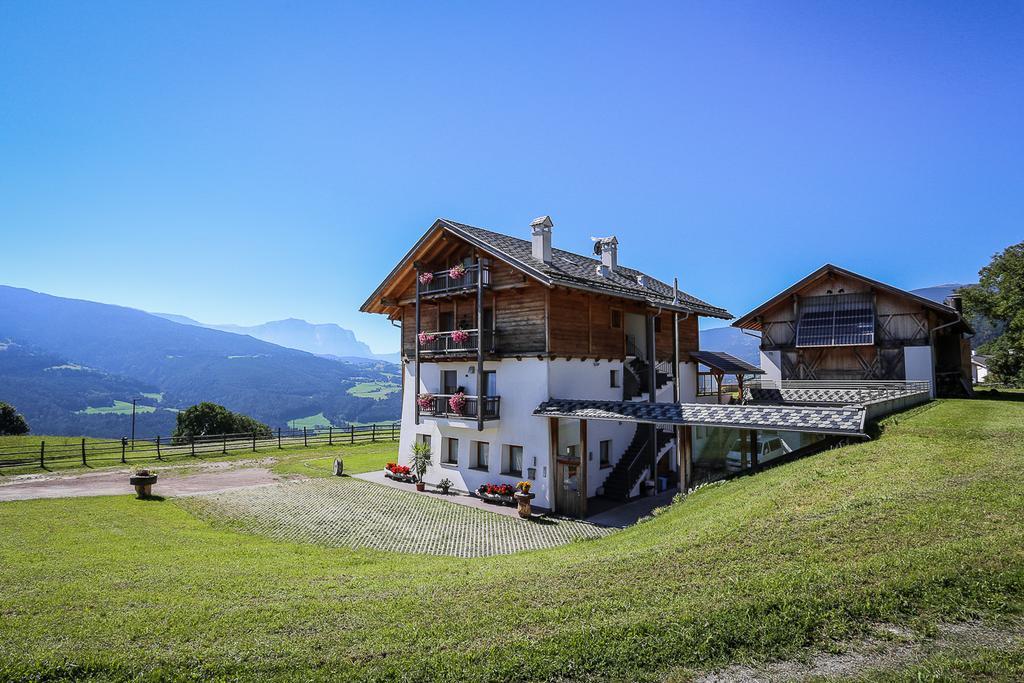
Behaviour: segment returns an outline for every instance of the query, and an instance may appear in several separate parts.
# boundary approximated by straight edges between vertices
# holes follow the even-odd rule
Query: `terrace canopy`
[[[609,420],[653,424],[671,424],[685,426],[702,426],[760,430],[774,430],[865,437],[864,427],[866,410],[863,406],[728,405],[686,403],[656,403],[558,399],[544,402],[533,412],[536,416],[580,419],[585,420]]]
[[[720,403],[723,379],[725,375],[736,375],[740,398],[743,394],[744,375],[754,375],[765,374],[765,371],[760,368],[727,353],[715,351],[695,351],[689,353],[690,357],[709,368],[717,386],[717,395]]]

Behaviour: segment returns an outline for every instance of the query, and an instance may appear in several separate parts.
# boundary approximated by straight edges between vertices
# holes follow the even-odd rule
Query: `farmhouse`
[[[862,436],[866,418],[928,397],[928,385],[897,383],[881,387],[819,388],[813,397],[783,393],[766,396],[767,383],[751,381],[765,371],[726,354],[699,351],[699,317],[732,319],[730,312],[619,262],[616,236],[593,238],[593,256],[561,250],[552,245],[553,222],[546,216],[534,220],[519,238],[444,219],[436,220],[363,304],[361,311],[386,315],[402,329],[403,401],[400,457],[406,458],[414,442],[428,443],[435,457],[424,479],[432,485],[449,478],[457,489],[473,492],[483,485],[531,482],[538,507],[581,517],[643,493],[693,485],[748,470],[770,460],[818,446],[831,437]],[[721,377],[735,374],[743,383],[736,396],[722,394]],[[707,375],[718,381],[717,391],[698,391],[698,377]]]
[[[761,333],[761,365],[770,380],[914,380],[930,382],[939,395],[957,397],[971,395],[971,350],[966,335],[973,331],[962,317],[959,297],[941,304],[828,263],[735,321],[733,326]]]

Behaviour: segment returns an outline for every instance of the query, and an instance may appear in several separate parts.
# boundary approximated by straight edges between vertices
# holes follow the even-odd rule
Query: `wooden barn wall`
[[[902,347],[889,349],[867,346],[857,347],[836,347],[789,350],[783,352],[782,379],[813,380],[843,379],[852,380],[905,380],[904,351]]]
[[[661,329],[656,334],[656,360],[661,361],[672,361],[674,343],[672,331],[672,324],[673,314],[669,312],[661,312]],[[688,318],[679,321],[680,355],[684,354],[689,351],[695,351],[699,349],[698,317],[692,315]]]

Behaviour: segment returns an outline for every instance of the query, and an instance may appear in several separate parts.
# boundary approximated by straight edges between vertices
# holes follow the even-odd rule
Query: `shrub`
[[[178,440],[202,436],[232,434],[255,434],[259,437],[268,438],[273,435],[269,426],[243,414],[232,412],[223,406],[209,402],[203,402],[178,413],[176,429],[173,436]]]
[[[21,435],[29,433],[30,429],[28,424],[24,417],[16,411],[15,407],[4,402],[0,402],[0,436],[15,435]]]

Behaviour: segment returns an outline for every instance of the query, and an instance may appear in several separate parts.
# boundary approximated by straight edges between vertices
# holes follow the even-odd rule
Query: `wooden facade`
[[[962,332],[969,329],[955,309],[923,298],[831,265],[827,265],[735,322],[734,326],[761,331],[761,351],[780,353],[782,379],[809,380],[869,380],[906,379],[906,348],[920,346],[931,347],[936,381],[945,376],[969,373],[969,366],[962,364],[962,355],[969,345]],[[870,295],[875,317],[873,339],[869,344],[802,346],[797,345],[797,328],[802,302],[811,297],[848,294]]]

